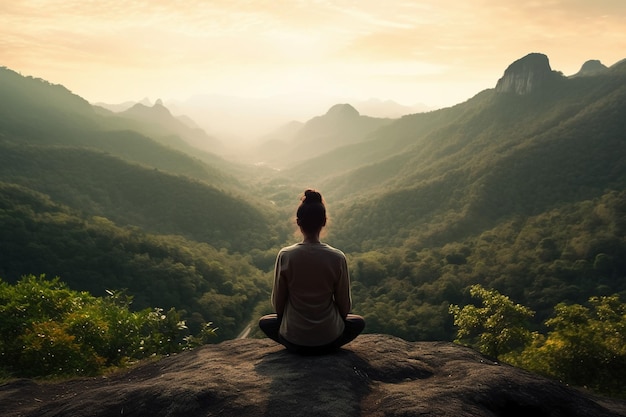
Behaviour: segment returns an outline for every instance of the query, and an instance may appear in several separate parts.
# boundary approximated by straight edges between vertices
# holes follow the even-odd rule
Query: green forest
[[[1,377],[93,374],[154,355],[166,354],[236,337],[250,325],[252,337],[261,337],[255,326],[258,316],[272,311],[269,302],[275,256],[280,248],[299,239],[293,218],[303,189],[313,187],[326,197],[330,218],[323,240],[347,253],[352,281],[353,311],[366,317],[366,332],[391,334],[411,341],[441,340],[462,342],[501,360],[579,386],[585,386],[609,395],[626,396],[626,388],[615,370],[625,370],[626,352],[609,346],[622,346],[626,319],[626,185],[626,64],[617,65],[598,75],[573,78],[557,77],[543,90],[524,96],[487,90],[451,108],[375,122],[368,118],[344,146],[337,146],[343,128],[359,123],[359,117],[337,124],[337,139],[328,151],[278,170],[232,162],[193,146],[210,138],[180,127],[167,110],[146,108],[135,118],[134,113],[117,114],[94,107],[65,88],[0,68],[0,151],[0,308],[3,316]],[[330,138],[334,128],[319,117],[300,137],[314,137],[314,126]],[[115,329],[114,317],[124,317],[131,330]],[[489,328],[493,317],[506,317]],[[123,342],[120,334],[134,335]]]

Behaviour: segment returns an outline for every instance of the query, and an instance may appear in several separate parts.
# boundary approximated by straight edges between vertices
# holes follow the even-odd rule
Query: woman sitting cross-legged
[[[297,212],[297,223],[303,236],[302,242],[281,249],[277,256],[274,273],[274,281],[271,301],[276,313],[264,316],[259,320],[259,327],[267,336],[286,347],[289,351],[302,354],[324,354],[334,351],[356,338],[364,330],[365,322],[361,316],[350,314],[351,304],[350,278],[345,255],[339,250],[327,244],[320,242],[320,232],[326,224],[326,209],[321,194],[312,190],[306,190]]]

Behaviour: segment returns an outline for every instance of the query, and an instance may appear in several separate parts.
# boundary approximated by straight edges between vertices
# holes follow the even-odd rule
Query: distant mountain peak
[[[155,117],[173,117],[168,109],[164,106],[162,100],[158,99],[153,106],[146,105],[142,103],[137,103],[127,110],[120,113],[122,114],[133,115],[136,117],[146,118]]]
[[[540,88],[548,81],[553,78],[556,73],[551,69],[547,55],[539,53],[531,53],[512,63],[505,71],[503,77],[498,80],[495,90],[502,93],[514,93],[520,95],[530,94]]]
[[[594,75],[602,72],[609,69],[603,64],[602,64],[600,60],[587,60],[582,66],[578,73],[573,76],[581,76]]]
[[[348,104],[336,104],[327,111],[326,116],[341,118],[358,117],[361,115],[352,105]]]

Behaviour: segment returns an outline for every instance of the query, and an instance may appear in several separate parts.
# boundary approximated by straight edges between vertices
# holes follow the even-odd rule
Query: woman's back
[[[327,222],[325,204],[320,193],[313,190],[306,190],[297,211],[297,224],[303,235],[303,241],[280,250],[276,261],[271,301],[276,313],[263,316],[259,321],[259,325],[263,332],[275,341],[284,345],[291,351],[307,354],[320,354],[330,352],[351,341],[364,329],[365,323],[361,316],[349,314],[351,307],[350,281],[346,257],[341,251],[319,241],[320,232]]]
[[[272,304],[277,312],[282,312],[283,320],[281,327],[281,334],[294,343],[306,345],[323,345],[337,338],[344,330],[343,318],[349,313],[351,305],[349,275],[345,257],[342,252],[324,243],[299,243],[282,249],[277,258],[275,273],[275,284],[272,296]]]

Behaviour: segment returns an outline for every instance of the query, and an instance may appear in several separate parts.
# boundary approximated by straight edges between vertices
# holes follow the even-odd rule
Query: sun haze
[[[16,2],[4,0],[0,4],[0,65],[64,86],[90,101],[113,103],[150,97],[169,99],[184,99],[197,94],[217,94],[244,97],[264,97],[287,94],[389,99],[404,104],[424,103],[434,107],[452,105],[465,100],[484,89],[493,87],[509,63],[531,52],[548,54],[553,69],[573,75],[587,59],[600,59],[607,67],[626,57],[626,3],[622,0],[567,0],[533,1],[502,0],[344,1],[143,0],[137,1],[28,0]]]

